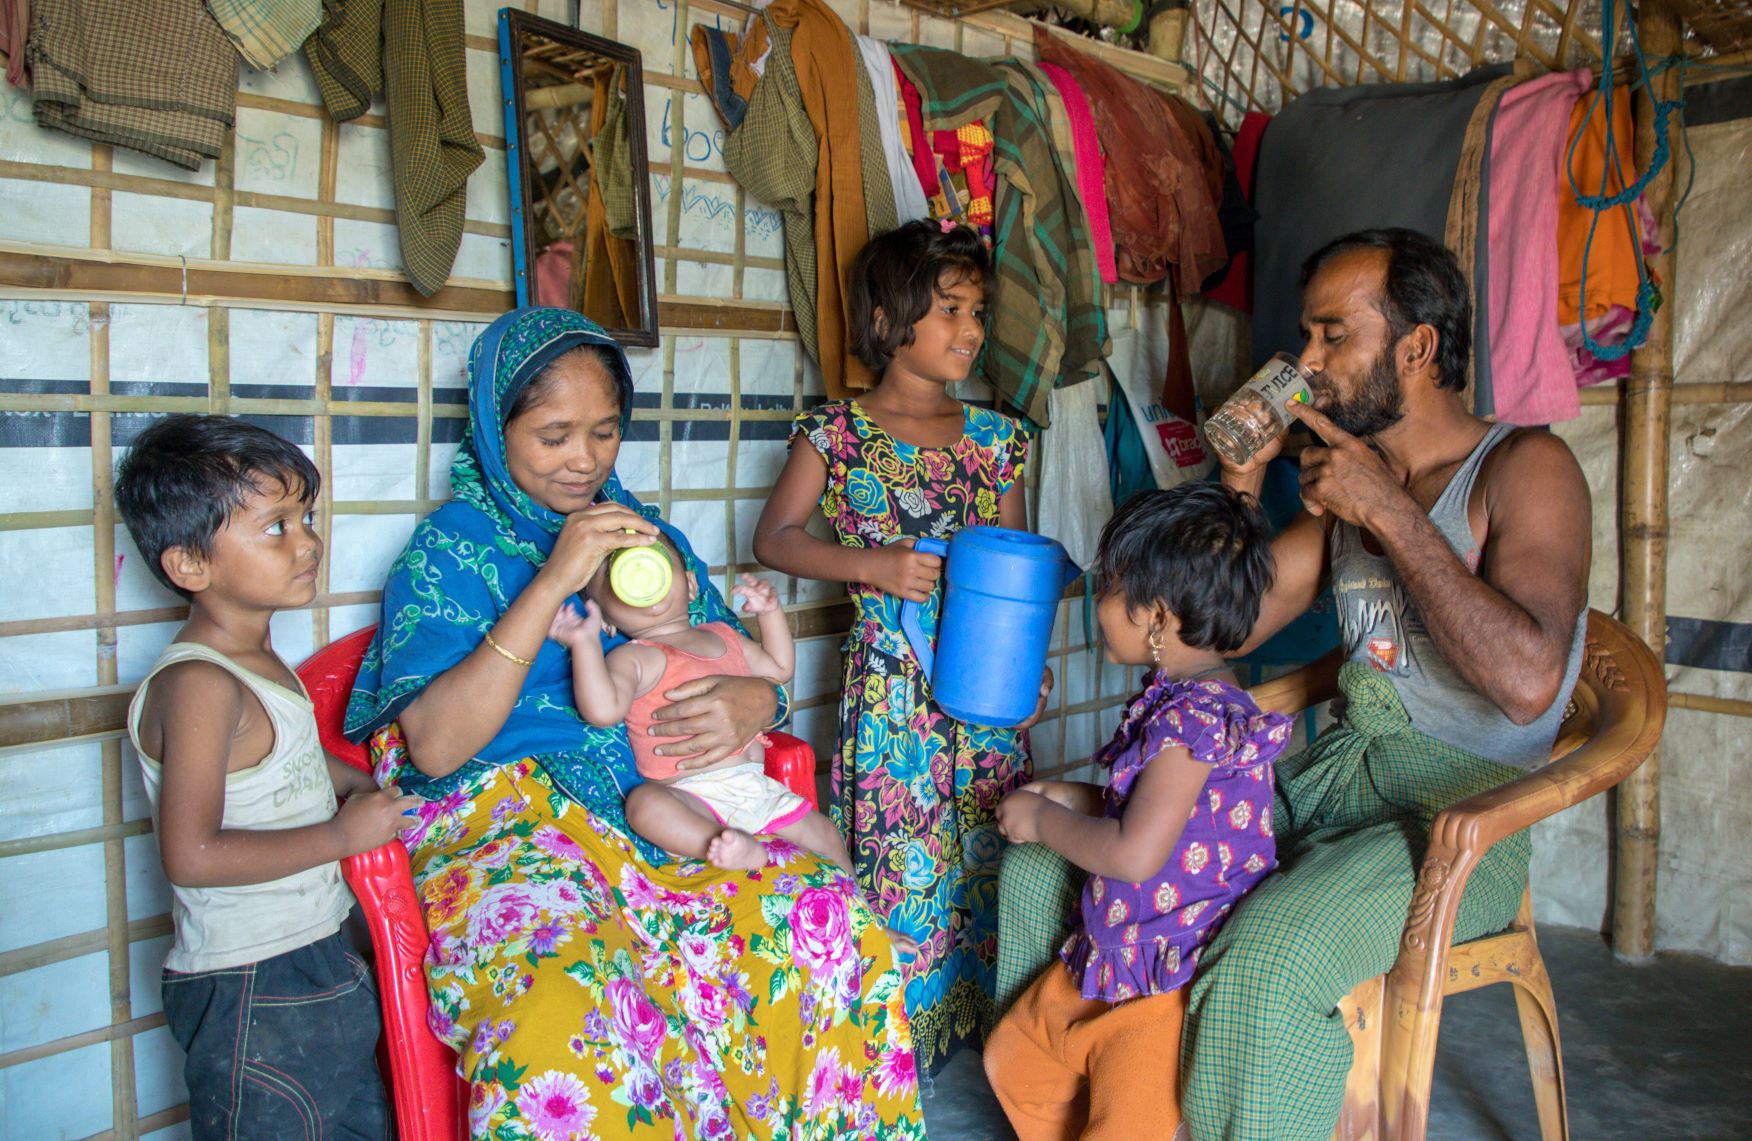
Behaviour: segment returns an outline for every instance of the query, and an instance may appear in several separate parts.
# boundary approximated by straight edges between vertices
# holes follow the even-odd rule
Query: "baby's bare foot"
[[[764,845],[752,835],[737,829],[726,828],[709,842],[706,854],[707,861],[714,865],[725,869],[756,870],[765,866],[768,861],[768,854]]]

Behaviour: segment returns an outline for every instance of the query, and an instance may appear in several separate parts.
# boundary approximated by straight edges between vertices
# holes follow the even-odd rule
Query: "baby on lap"
[[[626,820],[639,835],[678,856],[702,858],[719,867],[752,870],[768,863],[767,848],[756,836],[773,835],[810,850],[851,872],[850,858],[831,820],[763,771],[766,739],[759,735],[734,754],[704,768],[680,770],[677,758],[656,754],[661,739],[649,736],[653,711],[668,701],[664,694],[690,681],[709,676],[759,676],[780,683],[790,680],[794,666],[794,643],[773,587],[746,574],[732,592],[757,619],[762,642],[758,645],[724,622],[690,625],[689,606],[699,587],[666,538],[653,547],[670,560],[672,573],[669,591],[651,606],[631,606],[610,588],[607,561],[586,586],[585,614],[564,606],[555,618],[548,636],[571,649],[575,700],[586,721],[603,728],[626,723],[636,764],[645,781],[626,796]],[[630,639],[605,655],[600,636],[605,627]]]

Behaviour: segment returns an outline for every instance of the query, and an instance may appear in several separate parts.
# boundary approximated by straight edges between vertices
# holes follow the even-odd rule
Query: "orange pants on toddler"
[[[1115,1004],[1083,998],[1065,966],[1056,960],[1036,979],[999,1023],[984,1048],[984,1064],[990,1083],[1020,1141],[1073,1141],[1078,1138],[1102,1139],[1171,1138],[1180,1121],[1178,1068],[1185,1001],[1184,989]]]

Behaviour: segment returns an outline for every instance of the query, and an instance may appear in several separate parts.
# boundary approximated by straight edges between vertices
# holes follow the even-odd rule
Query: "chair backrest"
[[[296,671],[313,701],[321,744],[330,754],[356,768],[369,773],[370,765],[367,747],[349,740],[341,733],[346,708],[366,650],[377,628],[373,625],[348,634],[319,650],[301,664]]]

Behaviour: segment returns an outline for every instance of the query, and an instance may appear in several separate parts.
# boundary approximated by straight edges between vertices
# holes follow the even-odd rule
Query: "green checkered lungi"
[[[1413,731],[1389,681],[1367,665],[1352,663],[1342,668],[1338,684],[1347,704],[1344,719],[1300,753],[1279,763],[1274,809],[1280,869],[1244,900],[1204,951],[1190,990],[1181,1061],[1184,1115],[1195,1138],[1231,1141],[1326,1141],[1336,1125],[1351,1059],[1351,1039],[1335,1006],[1357,984],[1392,968],[1432,821],[1444,807],[1521,775],[1521,771],[1464,752]],[[1052,928],[1076,870],[1039,844],[1012,848],[1000,876],[999,996],[1012,996],[1054,956],[1065,931]],[[1506,927],[1515,914],[1526,880],[1531,844],[1524,831],[1497,843],[1480,862],[1462,895],[1454,941],[1467,941]]]

